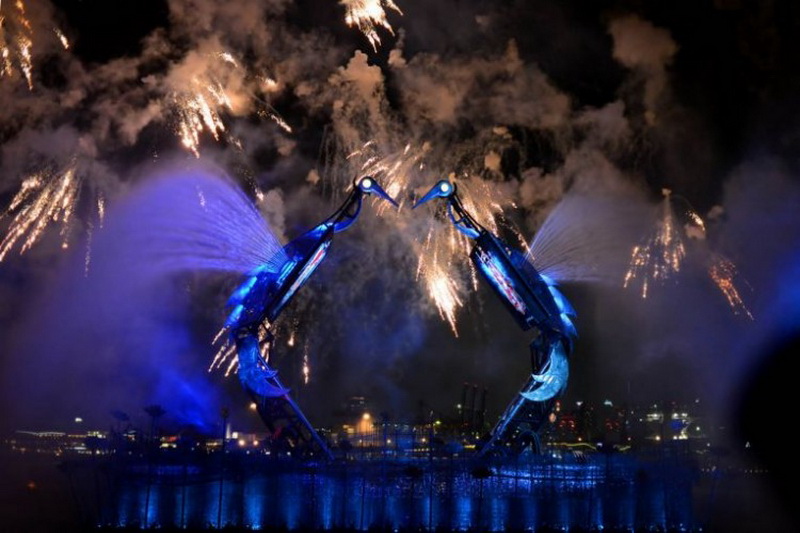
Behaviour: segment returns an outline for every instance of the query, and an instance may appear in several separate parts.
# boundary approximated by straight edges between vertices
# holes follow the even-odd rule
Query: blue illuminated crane
[[[328,447],[313,428],[290,396],[290,391],[281,384],[276,371],[269,365],[269,356],[273,343],[272,325],[289,302],[325,258],[334,234],[344,231],[354,223],[360,212],[364,195],[375,195],[388,201],[397,207],[396,203],[372,177],[363,177],[355,183],[348,197],[334,213],[311,230],[287,244],[284,249],[288,259],[277,273],[266,265],[252,270],[229,298],[228,305],[231,310],[225,324],[236,347],[239,361],[239,377],[242,384],[252,397],[262,418],[274,435],[278,435],[292,447],[331,456]]]
[[[572,351],[574,338],[577,334],[572,321],[575,311],[553,282],[538,271],[523,253],[512,248],[477,222],[465,209],[457,193],[456,184],[442,179],[416,203],[415,208],[435,198],[443,198],[447,203],[447,212],[451,221],[459,231],[475,241],[470,257],[474,265],[491,287],[523,330],[533,329],[536,335],[530,345],[532,371],[527,381],[495,425],[480,453],[486,453],[507,446],[518,450],[530,443],[539,448],[538,432],[551,411],[556,397],[566,386],[569,371],[568,356]]]

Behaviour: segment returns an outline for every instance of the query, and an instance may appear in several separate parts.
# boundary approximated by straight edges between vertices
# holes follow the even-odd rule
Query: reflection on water
[[[598,455],[584,458],[560,458],[534,457],[481,465],[465,460],[442,460],[407,462],[374,461],[313,464],[265,459],[238,461],[228,459],[224,469],[220,466],[196,473],[189,466],[140,468],[137,474],[128,466],[111,475],[112,499],[100,522],[120,526],[162,526],[195,527],[235,525],[255,529],[271,527],[328,529],[342,527],[364,530],[371,528],[447,530],[528,530],[540,528],[688,529],[694,527],[691,500],[696,471],[685,461],[661,459],[648,461],[625,455]]]

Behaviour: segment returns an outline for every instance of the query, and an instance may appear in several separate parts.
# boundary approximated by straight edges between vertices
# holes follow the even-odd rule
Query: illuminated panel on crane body
[[[282,296],[277,299],[277,303],[268,310],[267,316],[270,321],[274,320],[298,290],[307,280],[325,258],[332,240],[333,230],[329,224],[322,224],[309,232],[298,240],[297,246],[300,257],[296,261],[303,266],[295,268],[285,281],[290,284]]]
[[[486,231],[476,239],[476,243],[470,255],[473,262],[482,273],[523,330],[529,329],[534,323],[545,322],[549,321],[553,313],[541,302],[525,279],[525,275],[518,270],[500,242]]]

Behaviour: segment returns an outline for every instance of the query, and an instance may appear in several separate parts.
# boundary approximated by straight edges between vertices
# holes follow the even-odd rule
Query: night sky
[[[564,291],[578,311],[578,338],[565,400],[688,401],[699,397],[720,420],[738,420],[779,388],[764,386],[763,375],[780,376],[787,346],[797,334],[800,305],[800,186],[797,181],[800,101],[800,7],[793,2],[703,1],[637,2],[398,0],[402,14],[387,12],[394,35],[379,27],[380,44],[375,51],[364,36],[344,23],[345,8],[333,0],[202,1],[83,1],[27,2],[33,44],[31,89],[15,63],[0,78],[0,209],[7,210],[28,176],[43,170],[52,178],[72,167],[81,180],[72,222],[63,236],[56,221],[24,255],[16,243],[0,264],[0,349],[2,429],[68,428],[76,415],[98,428],[109,426],[112,409],[142,415],[142,405],[164,404],[170,424],[212,428],[223,405],[232,406],[237,424],[257,428],[236,378],[206,372],[214,351],[209,343],[225,319],[225,299],[239,277],[232,273],[183,272],[155,278],[147,266],[148,219],[131,219],[151,177],[202,173],[225,174],[252,198],[283,244],[334,211],[364,159],[346,157],[372,139],[372,150],[383,158],[409,147],[422,155],[399,199],[410,200],[450,173],[495,196],[507,221],[529,242],[560,199],[580,194],[599,203],[560,222],[576,232],[599,232],[609,240],[572,253],[590,262],[598,252],[616,258],[599,283],[564,282]],[[486,287],[463,292],[456,339],[414,275],[429,225],[448,226],[436,209],[389,213],[368,202],[355,228],[336,236],[328,258],[287,312],[280,332],[296,331],[296,342],[279,352],[278,367],[314,423],[329,423],[332,409],[354,394],[368,395],[376,409],[409,420],[422,408],[448,413],[459,400],[464,380],[490,388],[490,417],[499,413],[529,372],[528,335],[520,331]],[[647,299],[621,284],[630,249],[648,233],[664,187],[707,221],[704,240],[687,238],[687,262],[675,279],[653,285]],[[197,79],[219,81],[231,103],[216,109],[225,130],[216,141],[207,128],[199,137],[198,157],[180,143],[178,105]],[[755,320],[734,313],[708,277],[704,260],[713,250],[738,265],[737,283]],[[4,47],[22,30],[13,7],[2,2]],[[158,201],[179,227],[184,198],[166,196]],[[19,206],[0,218],[2,235],[12,230]],[[311,383],[301,385],[302,354],[309,353]],[[70,40],[69,50],[60,45],[54,27]]]

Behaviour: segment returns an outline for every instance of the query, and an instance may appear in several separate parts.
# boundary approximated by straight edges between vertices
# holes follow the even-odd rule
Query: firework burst
[[[406,200],[401,194],[414,182],[416,177],[425,169],[424,159],[431,147],[426,143],[417,148],[407,143],[402,150],[384,152],[379,149],[375,141],[369,141],[359,149],[350,153],[347,157],[348,161],[354,162],[357,166],[359,175],[368,175],[378,179],[388,194],[397,200],[402,208]],[[380,215],[386,208],[385,202],[379,202],[378,209]]]
[[[0,262],[21,241],[20,253],[26,252],[40,239],[51,222],[61,226],[60,232],[62,248],[68,248],[71,225],[83,178],[78,173],[74,158],[67,166],[57,171],[45,170],[30,175],[24,179],[20,189],[13,199],[7,210],[2,216],[12,218],[6,234],[0,245]]]
[[[381,27],[388,31],[391,35],[395,34],[387,19],[387,9],[402,15],[400,8],[391,0],[339,0],[346,10],[345,21],[351,27],[357,28],[368,40],[376,52],[381,43],[380,37],[377,30]]]
[[[717,253],[711,253],[709,258],[708,273],[717,288],[722,292],[734,314],[745,316],[751,320],[754,320],[754,316],[748,308],[735,282],[740,275],[734,263],[729,259]],[[745,285],[749,286],[745,281]]]
[[[226,130],[225,126],[220,116],[220,110],[229,109],[231,104],[221,84],[215,81],[205,82],[196,78],[192,80],[190,90],[183,92],[177,92],[172,95],[174,105],[178,116],[177,133],[183,146],[199,158],[199,151],[200,137],[203,132],[207,132],[211,134],[215,141],[219,141],[220,137]]]
[[[416,277],[426,289],[427,294],[441,318],[449,324],[454,334],[458,336],[457,323],[458,310],[464,305],[469,288],[477,289],[478,276],[468,258],[472,245],[471,240],[456,229],[449,221],[444,203],[431,204],[437,219],[444,222],[427,226],[423,237],[412,245],[418,253]],[[428,186],[442,175],[429,168],[426,161],[432,150],[430,143],[407,143],[400,150],[384,149],[378,141],[371,140],[346,155],[350,167],[340,175],[352,179],[352,174],[373,176],[382,184],[389,195],[396,198],[402,209],[408,200],[402,193],[421,185]],[[507,201],[492,183],[472,174],[464,174],[457,180],[463,205],[486,230],[496,233],[503,227],[513,231],[521,243],[526,243],[519,233],[503,216],[504,206],[515,207],[513,203]],[[385,203],[378,203],[377,208],[379,215],[386,208]],[[455,173],[449,173],[449,179],[455,180]]]
[[[457,312],[465,303],[464,295],[470,290],[478,290],[478,275],[471,261],[467,259],[472,248],[472,241],[447,221],[442,228],[437,225],[429,229],[420,250],[417,268],[417,279],[422,279],[424,285],[441,318],[449,323],[452,331],[457,337]],[[476,220],[489,231],[496,234],[503,226],[513,231],[522,242],[524,242],[519,233],[503,216],[503,205],[497,193],[485,180],[472,176],[466,176],[457,183],[463,194],[459,195],[466,211],[473,215]],[[437,208],[439,218],[447,217],[445,204],[439,204]]]
[[[641,244],[634,246],[628,268],[622,285],[627,288],[637,281],[641,282],[641,296],[646,299],[650,285],[654,282],[664,282],[678,274],[687,256],[685,241],[686,236],[706,244],[706,224],[685,198],[678,196],[673,196],[669,190],[663,189],[664,199],[660,207],[661,215],[657,223],[656,231]],[[746,304],[736,282],[738,278],[747,285],[733,262],[722,254],[713,251],[704,245],[701,250],[705,257],[706,270],[712,282],[721,291],[733,313],[754,319],[753,315]],[[681,201],[686,222],[683,226],[678,224],[673,205],[673,199]]]
[[[467,240],[449,225],[437,224],[428,228],[427,233],[419,249],[416,278],[422,281],[441,318],[448,322],[454,334],[458,336],[456,315],[458,310],[463,304],[462,296],[464,284],[458,279],[461,275],[456,254],[463,249],[460,240]],[[375,140],[369,140],[358,149],[349,153],[346,158],[358,175],[371,175],[379,181],[390,196],[396,199],[402,209],[408,200],[401,194],[419,181],[429,181],[430,176],[422,176],[426,169],[425,158],[431,146],[424,142],[419,148],[409,143],[399,150],[383,150]],[[386,208],[383,202],[377,205],[379,215]]]
[[[9,7],[8,2],[4,3],[0,0],[0,77],[12,77],[18,71],[26,81],[29,89],[33,89],[32,72],[32,60],[33,32],[30,21],[27,17],[24,3],[20,0],[16,0]]]
[[[243,149],[241,142],[229,134],[223,116],[234,111],[234,104],[227,88],[229,73],[234,72],[243,79],[248,77],[234,56],[228,52],[221,51],[213,54],[214,70],[223,73],[219,76],[207,71],[199,72],[189,77],[188,82],[182,81],[170,94],[168,98],[176,114],[175,131],[182,145],[197,157],[201,157],[199,150],[202,135],[207,132],[217,143],[223,138],[239,150]],[[271,105],[251,91],[239,87],[234,91],[239,99],[243,96],[255,106],[255,115],[271,120],[287,133],[292,133],[292,129]],[[269,86],[265,86],[265,90],[269,91]]]
[[[623,281],[623,288],[631,287],[638,281],[641,285],[640,293],[643,299],[647,297],[649,288],[652,282],[664,282],[679,272],[686,254],[685,246],[670,203],[671,190],[663,189],[664,199],[661,204],[661,215],[657,223],[655,232],[633,248],[629,265]]]

